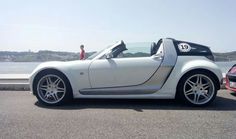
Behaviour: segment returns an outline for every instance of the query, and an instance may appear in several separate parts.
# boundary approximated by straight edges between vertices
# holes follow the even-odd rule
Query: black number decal
[[[191,50],[191,46],[189,46],[189,45],[185,43],[182,43],[178,45],[179,50],[182,52],[189,52]]]

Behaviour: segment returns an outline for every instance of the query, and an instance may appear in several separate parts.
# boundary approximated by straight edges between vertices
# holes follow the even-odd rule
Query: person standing
[[[81,49],[80,54],[80,60],[85,60],[85,54],[84,45],[81,45],[80,48]]]

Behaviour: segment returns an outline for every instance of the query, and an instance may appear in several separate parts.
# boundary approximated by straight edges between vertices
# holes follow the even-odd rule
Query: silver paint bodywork
[[[189,71],[195,69],[205,69],[210,71],[214,73],[220,81],[222,78],[222,74],[220,70],[215,63],[203,56],[177,56],[176,49],[171,39],[163,39],[163,42],[160,48],[156,54],[146,58],[134,58],[129,60],[115,59],[104,59],[104,55],[110,51],[115,45],[106,49],[94,58],[91,60],[78,61],[62,62],[47,62],[40,65],[34,70],[30,77],[30,86],[32,91],[33,82],[36,75],[41,71],[48,69],[55,69],[62,72],[67,77],[70,82],[73,92],[74,98],[139,98],[147,98],[151,99],[160,98],[174,98],[176,93],[176,88],[179,81],[182,76]],[[135,65],[137,60],[146,61],[142,64],[147,67],[142,67],[141,63],[138,64],[139,68],[148,69],[146,70],[137,70],[138,74],[134,74],[135,70]],[[124,75],[122,72],[123,68],[118,68],[114,70],[116,64],[116,60],[122,66],[130,68],[134,67],[133,70],[128,69]],[[114,62],[112,68],[107,63],[112,62],[110,61]],[[123,79],[119,81],[116,80],[120,75]],[[106,71],[96,72],[100,70],[104,70],[104,68],[107,68]],[[118,75],[113,74],[116,70]],[[135,77],[137,76],[145,77],[146,78]],[[156,61],[155,65],[151,64]],[[101,65],[105,65],[108,67],[104,67]],[[149,73],[145,73],[145,71],[149,71]],[[118,85],[115,85],[116,81],[117,81]],[[96,75],[97,72],[101,75]],[[104,64],[100,64],[99,61],[102,63]],[[127,75],[127,78],[124,76]]]
[[[164,40],[162,45],[161,45],[159,50],[156,55],[151,56],[151,59],[158,60],[161,62],[160,66],[155,67],[157,68],[156,70],[150,78],[144,82],[140,84],[129,86],[108,87],[107,88],[101,87],[103,88],[94,88],[84,89],[80,90],[80,93],[84,95],[122,95],[141,94],[150,94],[154,93],[160,89],[163,85],[171,72],[175,64],[177,59],[177,55],[173,44],[172,41],[168,40]]]

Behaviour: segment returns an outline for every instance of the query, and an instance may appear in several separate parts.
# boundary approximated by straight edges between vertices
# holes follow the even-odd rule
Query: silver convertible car
[[[30,77],[30,85],[32,92],[37,98],[39,102],[48,105],[60,105],[74,98],[89,98],[142,99],[180,99],[181,101],[194,106],[204,106],[209,104],[215,99],[217,92],[220,88],[220,84],[222,79],[222,74],[220,69],[214,62],[214,58],[210,49],[205,46],[193,43],[167,38],[161,39],[157,43],[152,43],[148,46],[144,45],[127,45],[122,41],[119,42],[91,56],[87,59],[82,61],[54,62],[46,62],[39,65],[32,73]]]

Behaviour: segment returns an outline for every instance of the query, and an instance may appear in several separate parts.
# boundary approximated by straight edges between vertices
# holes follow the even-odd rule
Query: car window
[[[118,55],[117,57],[120,58],[125,58],[140,57],[150,57],[151,41],[150,43],[146,42],[144,43],[130,43],[126,44],[126,49],[128,50],[125,50]]]

